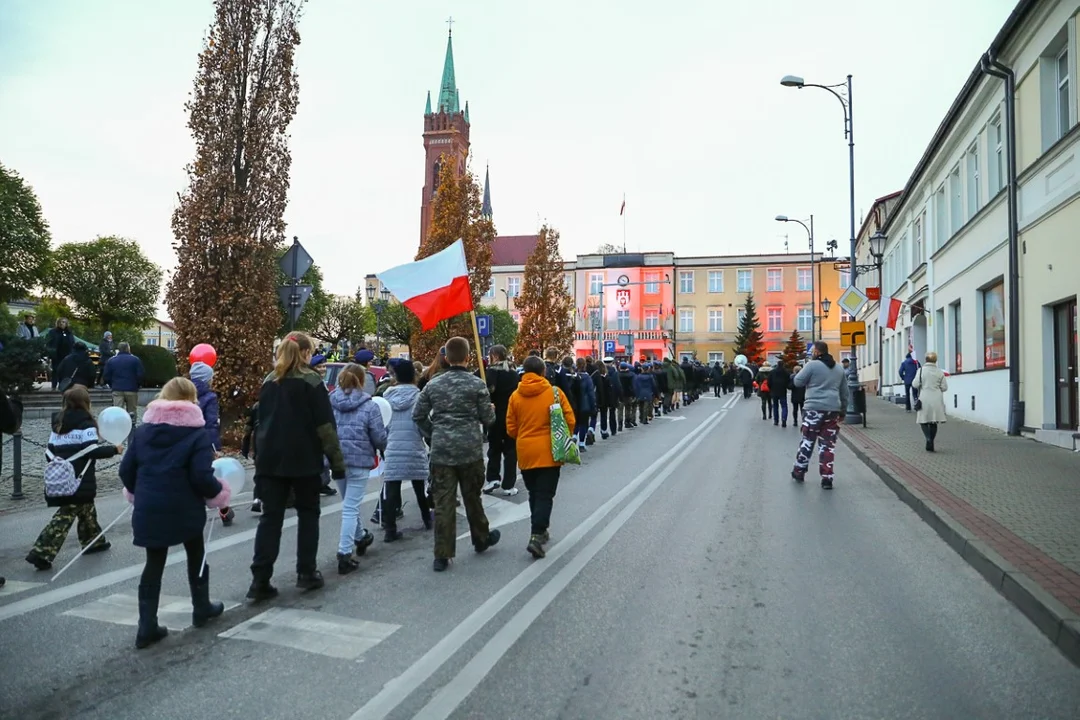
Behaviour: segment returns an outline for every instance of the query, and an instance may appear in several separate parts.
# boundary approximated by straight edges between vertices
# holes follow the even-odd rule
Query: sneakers
[[[833,479],[827,479],[823,478],[821,481],[821,485],[822,489],[833,489]]]
[[[499,488],[501,483],[499,480],[488,480],[482,488],[482,492],[485,494],[491,494],[495,492],[495,490]]]
[[[338,575],[345,575],[350,573],[359,569],[360,563],[350,554],[337,554],[338,568]]]
[[[52,568],[52,562],[48,560],[32,549],[25,558],[27,562],[35,566],[36,570],[43,571],[48,570]]]
[[[235,511],[231,508],[223,509],[218,511],[221,519],[223,526],[227,527],[231,526],[235,517]]]
[[[250,509],[254,513],[261,513],[263,509],[261,500],[256,499],[252,501]]]
[[[794,469],[791,474],[792,479],[797,482],[801,483],[805,481],[805,474],[801,473]]]
[[[609,434],[606,432],[602,431],[601,434],[601,440],[605,440],[609,438]]]
[[[320,487],[320,495],[327,497],[331,497],[337,495],[338,491],[330,485]]]
[[[433,562],[433,570],[436,572],[443,572],[447,570],[450,563],[449,559],[443,558],[435,558]]]
[[[279,593],[276,587],[270,584],[268,580],[266,581],[253,580],[246,595],[247,599],[257,602],[267,601],[277,597]]]
[[[475,551],[478,553],[482,553],[494,546],[497,545],[501,537],[501,532],[497,529],[491,529],[489,532],[488,538],[485,544],[475,546]]]
[[[103,540],[85,550],[84,555],[88,555],[107,551],[111,548],[111,544],[108,540]]]
[[[540,536],[540,542],[545,545],[549,543],[551,538],[550,536],[550,532],[546,530]]]
[[[367,548],[371,546],[375,539],[374,534],[365,529],[364,535],[360,539],[355,541],[356,553],[357,556],[363,556],[365,553]]]
[[[516,496],[519,492],[519,488],[515,487],[510,488],[506,488],[499,491],[501,495],[505,497],[509,497]]]
[[[540,559],[545,557],[545,551],[543,547],[542,536],[538,535],[531,535],[531,536],[526,549],[535,559]]]
[[[384,540],[385,543],[390,543],[402,540],[405,537],[403,533],[395,529],[391,530],[389,529],[385,531]]]
[[[305,591],[316,590],[324,587],[325,581],[320,571],[316,570],[310,573],[298,573],[296,583],[296,587]]]

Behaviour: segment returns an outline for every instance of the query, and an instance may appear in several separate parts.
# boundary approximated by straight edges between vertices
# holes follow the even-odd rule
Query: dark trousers
[[[618,410],[616,405],[612,407],[600,410],[599,416],[601,433],[609,433],[613,435],[618,432]]]
[[[774,397],[771,399],[772,407],[772,416],[774,420],[774,424],[779,424],[781,421],[786,425],[788,418],[788,401],[786,395],[782,397]]]
[[[557,466],[522,470],[523,479],[529,494],[529,503],[531,514],[531,533],[535,535],[543,534],[549,527],[554,498],[556,494],[561,468]]]
[[[58,377],[57,370],[63,358],[53,358],[51,364],[51,370],[50,377],[52,390],[57,390],[60,378]]]
[[[912,397],[916,402],[919,397],[919,391],[910,384],[905,382],[905,406],[907,411],[912,411]]]
[[[272,576],[274,565],[278,557],[287,499],[292,491],[298,522],[296,570],[298,574],[309,574],[317,570],[317,555],[319,538],[320,498],[319,491],[322,483],[319,475],[306,478],[288,478],[268,476],[260,477],[259,490],[264,512],[260,517],[254,544],[254,556],[251,568],[254,580],[268,582]]]
[[[513,488],[516,481],[517,471],[516,442],[506,434],[505,419],[501,422],[497,422],[488,429],[488,457],[486,477],[489,482],[500,481],[500,469],[502,473],[501,478],[503,489]]]
[[[595,413],[590,412],[588,413],[583,413],[577,424],[576,432],[579,442],[585,442],[589,431],[595,421]]]
[[[760,396],[761,404],[761,408],[763,419],[768,419],[772,417],[772,406],[770,402],[770,397],[766,396]]]
[[[752,385],[743,385],[743,393],[744,399],[748,399],[751,397],[753,389]]]
[[[938,430],[938,423],[922,423],[920,426],[926,440],[933,442],[936,438]]]
[[[802,410],[803,402],[792,401],[792,422],[797,425],[799,421],[799,415]]]
[[[456,553],[457,517],[457,494],[459,486],[474,548],[486,546],[489,534],[489,526],[482,502],[482,490],[485,475],[484,462],[480,461],[456,466],[431,464],[432,490],[435,514],[434,539],[434,556],[438,559],[451,559]]]
[[[385,529],[392,532],[397,530],[397,516],[402,504],[402,487],[403,481],[383,481],[381,499],[382,514],[381,512],[382,525]],[[429,517],[431,506],[425,487],[426,480],[412,480],[411,484],[425,525],[430,522]]]
[[[149,586],[160,586],[166,564],[169,548],[145,548],[146,561],[141,578],[141,584]],[[204,540],[201,533],[183,543],[186,554],[188,579],[190,584],[196,584],[205,551]]]

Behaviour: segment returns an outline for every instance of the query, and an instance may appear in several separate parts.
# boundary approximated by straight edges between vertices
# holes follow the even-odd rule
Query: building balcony
[[[632,334],[634,341],[643,340],[654,340],[659,341],[664,339],[665,331],[661,330],[614,330],[608,329],[602,332],[598,331],[575,331],[575,341],[612,340],[618,341],[621,335]]]

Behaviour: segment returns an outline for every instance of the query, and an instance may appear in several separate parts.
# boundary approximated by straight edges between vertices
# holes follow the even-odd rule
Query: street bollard
[[[21,430],[17,430],[12,436],[13,464],[13,489],[11,498],[16,500],[25,498],[22,489],[22,442],[23,436]]]

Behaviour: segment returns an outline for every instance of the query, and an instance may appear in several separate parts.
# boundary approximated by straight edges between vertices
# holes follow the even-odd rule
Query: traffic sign
[[[290,325],[294,325],[298,320],[304,306],[312,293],[313,285],[286,285],[278,288],[280,302],[287,312],[290,321]]]
[[[299,242],[297,238],[294,238],[293,243],[287,252],[284,254],[279,262],[279,266],[284,274],[289,278],[298,280],[303,277],[313,264],[313,259],[307,252]]]
[[[857,316],[868,301],[867,296],[855,286],[851,285],[843,292],[837,302],[838,306],[852,316]]]
[[[604,352],[605,356],[613,356],[616,351],[616,340],[604,340]]]
[[[861,321],[841,322],[841,347],[862,346],[866,346],[866,329],[865,322]]]
[[[493,315],[477,315],[476,317],[478,333],[481,337],[488,337],[492,334],[493,326]]]

